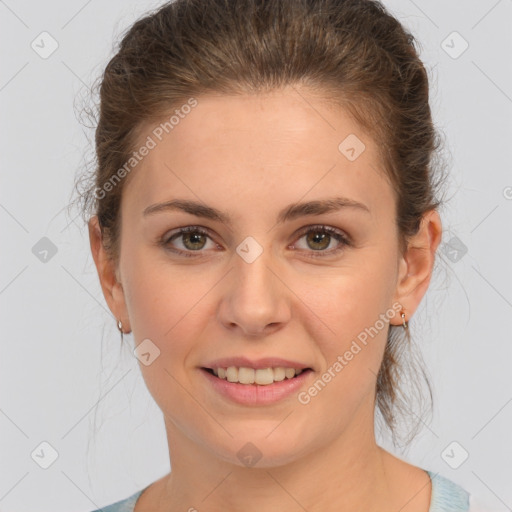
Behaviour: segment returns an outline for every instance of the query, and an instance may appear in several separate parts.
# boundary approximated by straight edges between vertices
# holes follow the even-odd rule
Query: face
[[[404,295],[407,266],[398,251],[394,195],[373,142],[343,110],[290,88],[263,95],[238,96],[206,95],[197,98],[197,106],[159,141],[148,126],[140,141],[150,136],[157,142],[133,172],[123,192],[119,276],[109,306],[133,334],[150,364],[139,364],[149,390],[162,411],[170,438],[194,443],[213,456],[242,466],[243,461],[237,453],[251,442],[262,456],[259,466],[281,465],[346,438],[356,443],[373,428],[374,390],[390,323],[400,325],[400,300]],[[267,385],[230,383],[203,369],[242,365],[244,377],[268,378],[268,371],[252,372],[252,368],[288,367],[305,368],[298,376]],[[197,203],[183,208],[154,206],[177,200]],[[409,311],[415,308],[425,288],[410,296]],[[310,208],[296,207],[311,202]],[[272,374],[278,380],[281,369]]]

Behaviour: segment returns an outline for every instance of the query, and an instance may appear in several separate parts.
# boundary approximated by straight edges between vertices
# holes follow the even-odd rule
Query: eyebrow
[[[364,204],[348,198],[340,197],[331,198],[300,203],[291,204],[280,211],[277,217],[277,223],[279,224],[305,216],[312,216],[339,211],[346,208],[350,208],[359,211],[370,213],[369,208]],[[204,218],[230,225],[232,224],[232,220],[229,215],[214,208],[195,201],[180,199],[176,199],[151,205],[144,209],[143,216],[149,216],[157,213],[171,211],[182,211],[198,217]]]

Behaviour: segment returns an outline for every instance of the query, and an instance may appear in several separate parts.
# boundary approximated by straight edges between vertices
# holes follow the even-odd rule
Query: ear
[[[90,246],[99,278],[103,293],[109,308],[115,317],[116,321],[121,320],[123,327],[123,332],[130,332],[129,322],[123,289],[119,277],[119,273],[114,263],[105,250],[103,245],[101,229],[99,225],[98,217],[95,214],[88,222]]]
[[[405,313],[405,321],[409,320],[420,303],[429,286],[435,260],[435,254],[442,237],[442,226],[439,214],[436,210],[430,210],[423,215],[418,232],[409,242],[406,252],[401,258],[399,265],[399,274],[393,303],[398,302],[402,305]],[[398,314],[395,320],[390,320],[391,324],[402,325],[402,320]]]

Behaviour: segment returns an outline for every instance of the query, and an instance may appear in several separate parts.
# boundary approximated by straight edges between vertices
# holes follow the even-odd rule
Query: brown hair
[[[129,159],[136,145],[143,126],[163,118],[188,99],[209,92],[233,94],[271,91],[287,85],[304,86],[324,99],[344,106],[379,146],[385,173],[394,189],[396,200],[396,219],[402,253],[406,249],[408,238],[417,232],[423,215],[441,204],[436,192],[443,180],[436,172],[434,159],[440,146],[440,137],[433,125],[429,103],[428,76],[416,50],[414,37],[376,0],[177,0],[164,5],[135,22],[123,36],[117,52],[108,63],[98,83],[100,100],[95,138],[96,162],[92,177],[86,177],[86,189],[79,191],[83,214],[98,214],[105,247],[115,263],[119,255],[120,207],[123,189],[130,176],[105,191],[105,184]],[[394,443],[397,411],[411,418],[411,408],[398,388],[410,365],[401,360],[410,341],[409,330],[390,325],[383,361],[377,378],[376,402],[383,419],[392,432]],[[414,372],[411,383],[419,399],[423,393]],[[422,374],[432,400],[430,385],[422,368]]]

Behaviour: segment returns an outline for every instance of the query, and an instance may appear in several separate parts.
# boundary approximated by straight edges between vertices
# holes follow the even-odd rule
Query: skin
[[[251,407],[230,402],[211,389],[198,367],[213,358],[242,355],[252,358],[271,356],[296,359],[314,368],[303,389],[308,389],[350,346],[353,340],[398,301],[411,319],[428,287],[441,234],[441,222],[437,211],[428,212],[405,254],[399,254],[393,189],[384,175],[375,144],[344,110],[294,86],[266,94],[234,96],[208,94],[197,98],[198,104],[137,166],[123,190],[120,258],[117,267],[104,252],[96,216],[89,223],[91,249],[108,307],[138,344],[148,337],[161,352],[150,366],[139,364],[148,389],[164,414],[172,471],[150,486],[137,501],[136,511],[236,510],[252,512],[361,510],[374,511],[428,512],[432,485],[426,472],[390,454],[376,444],[374,430],[375,384],[387,337],[387,324],[307,406],[299,403],[295,394],[269,406]],[[370,213],[349,209],[276,223],[277,212],[293,203],[333,197],[336,193],[366,204]],[[177,198],[199,201],[233,216],[232,226],[175,210],[144,217],[141,213],[147,206]],[[326,256],[309,257],[318,246],[298,229],[318,224],[337,228],[350,236],[354,243]],[[157,240],[183,226],[199,226],[208,229],[211,236],[191,242],[182,236],[162,247]],[[349,161],[337,147],[350,134],[356,134],[367,148],[355,161]],[[236,247],[249,235],[260,244],[264,252],[250,265],[237,254]],[[255,467],[245,467],[236,454],[249,441],[263,454]],[[319,248],[326,253],[340,245],[333,237]],[[193,253],[189,259],[171,252],[168,246]],[[402,325],[398,313],[388,322]],[[151,133],[151,126],[142,132],[141,142]]]

